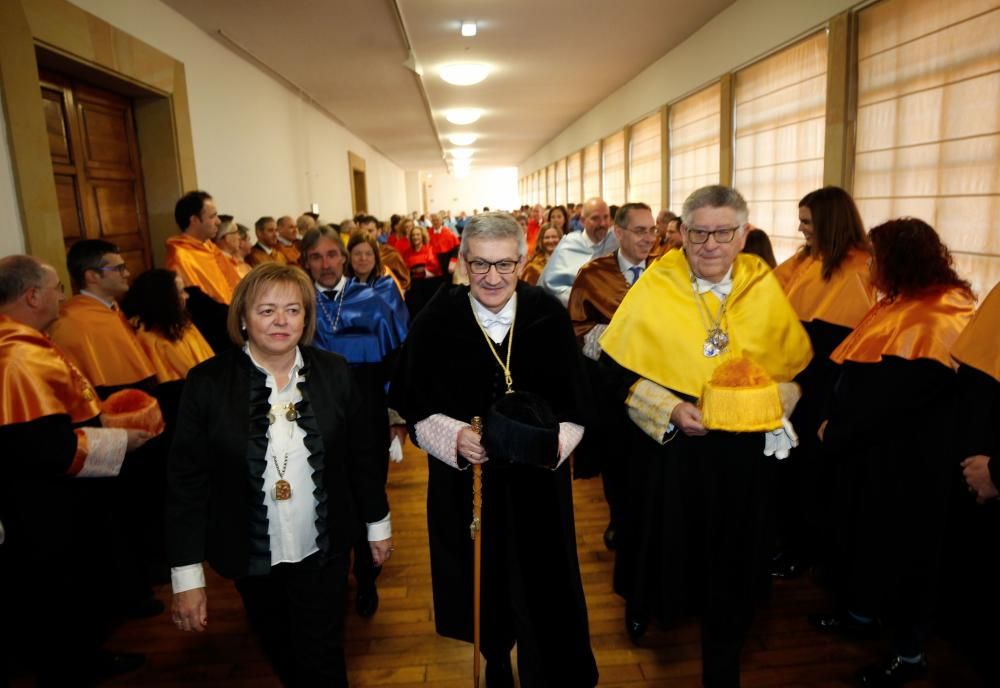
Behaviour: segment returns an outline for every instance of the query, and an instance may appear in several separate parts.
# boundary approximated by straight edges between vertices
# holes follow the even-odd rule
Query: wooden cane
[[[474,688],[480,688],[480,648],[481,644],[480,629],[481,579],[482,483],[482,466],[476,463],[473,467],[473,517],[470,527],[470,535],[474,541],[473,604],[474,670]],[[483,426],[482,418],[476,415],[471,422],[472,430],[482,436]]]

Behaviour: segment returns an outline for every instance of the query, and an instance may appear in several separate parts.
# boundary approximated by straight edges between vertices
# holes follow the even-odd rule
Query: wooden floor
[[[434,633],[425,514],[426,456],[408,444],[404,463],[391,465],[389,491],[393,521],[395,553],[379,580],[381,606],[373,620],[362,620],[354,614],[352,598],[346,623],[347,659],[352,686],[382,686],[436,688],[466,688],[471,685],[472,646],[439,637]],[[579,555],[590,617],[590,631],[603,685],[700,687],[700,663],[697,625],[692,623],[666,631],[651,630],[640,648],[632,645],[623,629],[623,602],[611,590],[613,554],[605,550],[601,537],[608,518],[599,479],[574,483]],[[238,595],[229,583],[211,575],[209,585],[209,628],[205,634],[183,634],[172,626],[168,612],[154,619],[131,622],[120,628],[108,647],[146,653],[149,663],[139,672],[107,684],[117,686],[184,686],[194,688],[270,687],[279,685],[248,630]],[[817,633],[805,622],[805,613],[824,608],[824,595],[814,583],[804,579],[777,584],[772,601],[760,612],[743,660],[743,688],[774,686],[850,686],[854,669],[878,656],[879,644],[855,645]],[[931,644],[931,681],[912,684],[915,688],[973,686],[978,685],[958,656],[941,640]],[[162,601],[169,603],[169,589],[159,590]]]

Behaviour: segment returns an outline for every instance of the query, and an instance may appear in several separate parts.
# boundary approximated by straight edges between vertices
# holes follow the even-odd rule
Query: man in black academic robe
[[[506,214],[492,213],[470,220],[463,235],[461,258],[469,264],[473,296],[483,276],[507,283],[511,318],[506,336],[494,346],[486,342],[488,323],[479,318],[469,287],[457,286],[439,292],[416,319],[401,352],[400,364],[390,386],[390,405],[407,418],[415,442],[428,451],[429,474],[427,507],[435,619],[438,633],[469,642],[473,640],[473,544],[469,528],[472,517],[472,472],[465,457],[456,452],[455,433],[475,416],[486,418],[493,404],[507,393],[504,373],[490,346],[505,362],[508,348],[513,390],[537,395],[548,403],[561,426],[583,426],[585,396],[579,354],[567,314],[558,301],[539,289],[516,281],[516,275],[492,271],[498,256],[475,260],[480,244],[495,245],[498,239],[477,238],[480,223],[511,223],[513,237],[521,236],[517,223]],[[517,642],[521,686],[591,687],[597,683],[597,670],[590,647],[587,615],[576,550],[570,467],[566,461],[554,469],[510,462],[491,454],[483,469],[481,634],[489,684],[502,684],[490,670],[509,661],[509,651]],[[514,260],[523,263],[523,239],[498,240],[509,245],[506,271]],[[576,443],[560,434],[561,459]],[[434,435],[446,435],[451,427],[447,441],[434,443]],[[444,330],[451,336],[444,342],[438,334]],[[475,274],[485,264],[486,273]]]

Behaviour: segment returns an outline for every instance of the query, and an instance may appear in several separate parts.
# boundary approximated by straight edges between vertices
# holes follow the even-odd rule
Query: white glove
[[[584,335],[584,342],[582,350],[583,354],[594,361],[599,360],[602,349],[598,340],[607,328],[607,324],[599,324],[594,326],[591,330]]]
[[[399,437],[395,436],[393,438],[389,448],[389,456],[392,461],[399,464],[403,459],[403,452]]]
[[[789,456],[791,449],[798,446],[798,437],[788,419],[783,417],[782,422],[783,427],[771,431],[765,432],[765,441],[764,456],[774,456],[781,461]]]

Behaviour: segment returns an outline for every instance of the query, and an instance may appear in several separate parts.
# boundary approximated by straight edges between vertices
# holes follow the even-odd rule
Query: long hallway
[[[351,686],[393,686],[397,688],[466,688],[471,685],[472,650],[469,645],[437,636],[434,631],[425,511],[427,469],[425,455],[408,443],[403,463],[391,465],[389,491],[394,530],[395,554],[379,579],[380,609],[370,621],[358,617],[349,603],[345,634]],[[666,631],[651,629],[640,648],[633,646],[623,630],[624,603],[611,589],[613,554],[605,550],[601,537],[608,518],[599,478],[574,483],[578,547],[589,612],[591,636],[603,686],[698,688],[700,684],[700,659],[697,624],[692,622]],[[170,622],[168,613],[146,620],[127,623],[118,630],[108,647],[147,653],[148,663],[140,672],[106,684],[132,687],[259,688],[280,686],[250,634],[238,595],[232,585],[209,572],[209,626],[205,634],[182,634]],[[852,686],[852,674],[859,665],[878,658],[879,644],[857,645],[820,634],[807,624],[805,615],[824,606],[824,592],[807,578],[777,584],[771,601],[759,614],[744,659],[743,688]],[[912,684],[913,688],[977,686],[964,661],[938,639],[930,646],[931,680]],[[169,604],[169,589],[159,590],[160,599]]]

